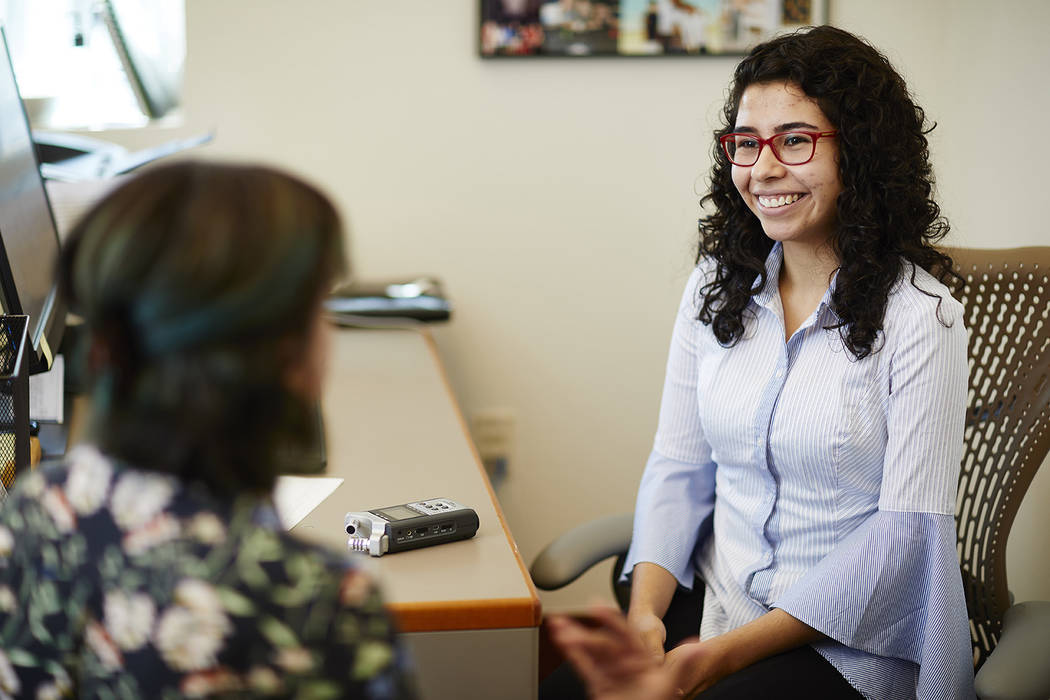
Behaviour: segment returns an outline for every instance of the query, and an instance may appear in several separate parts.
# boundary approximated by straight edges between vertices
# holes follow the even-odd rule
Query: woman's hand
[[[639,636],[645,648],[658,663],[663,661],[664,654],[664,646],[666,639],[666,628],[661,618],[652,612],[644,611],[637,612],[633,610],[627,614],[627,623]]]
[[[552,638],[565,654],[587,687],[589,697],[595,700],[657,700],[681,698],[685,696],[684,684],[692,681],[693,673],[685,674],[692,664],[704,656],[707,647],[699,644],[684,644],[682,652],[675,654],[675,664],[662,664],[662,657],[655,656],[619,611],[611,608],[595,607],[586,625],[566,617],[552,617],[549,621]],[[688,679],[680,680],[678,674],[688,675]]]
[[[689,640],[667,653],[662,659],[653,654],[640,635],[620,612],[612,608],[596,607],[585,625],[561,616],[550,620],[552,639],[562,650],[588,688],[589,695],[596,700],[630,700],[669,699],[690,697],[708,688],[724,677],[740,670],[761,659],[823,638],[822,634],[777,608],[736,629],[703,642]]]
[[[717,637],[708,641],[694,641],[681,644],[666,654],[665,664],[675,681],[676,687],[683,692],[685,697],[691,697],[708,688],[728,674],[729,670],[725,667],[723,651]]]

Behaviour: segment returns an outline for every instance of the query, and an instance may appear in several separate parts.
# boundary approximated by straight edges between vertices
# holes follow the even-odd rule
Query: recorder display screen
[[[420,517],[419,513],[403,505],[380,509],[373,511],[377,514],[390,521],[397,521],[411,518]]]

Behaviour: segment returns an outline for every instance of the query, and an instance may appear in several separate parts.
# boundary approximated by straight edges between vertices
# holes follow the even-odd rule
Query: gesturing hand
[[[553,641],[560,647],[587,687],[589,696],[595,700],[654,700],[680,698],[685,695],[677,673],[688,668],[693,659],[703,655],[702,644],[688,644],[684,651],[676,655],[675,665],[665,664],[648,649],[639,634],[629,626],[621,613],[613,608],[595,607],[592,611],[586,625],[566,617],[552,617],[549,622]]]

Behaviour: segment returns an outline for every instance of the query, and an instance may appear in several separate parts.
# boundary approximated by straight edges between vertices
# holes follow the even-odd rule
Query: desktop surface
[[[345,516],[348,511],[360,511],[444,496],[475,509],[481,522],[477,533],[472,539],[372,558],[358,553],[379,579],[389,606],[404,632],[536,627],[540,619],[540,603],[514,541],[509,534],[450,391],[430,336],[424,332],[398,330],[336,331],[323,404],[325,419],[328,467],[325,477],[340,477],[344,481],[291,531],[305,539],[346,550]]]

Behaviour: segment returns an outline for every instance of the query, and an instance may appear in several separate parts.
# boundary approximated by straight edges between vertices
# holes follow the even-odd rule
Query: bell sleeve
[[[965,600],[955,548],[955,530],[953,516],[923,513],[879,512],[851,533],[837,548],[806,574],[773,605],[844,645],[880,656],[905,659],[918,665],[915,698],[974,698],[973,667]],[[820,649],[836,667],[836,650]]]
[[[640,562],[655,563],[673,574],[681,586],[691,589],[694,579],[693,551],[709,525],[714,506],[715,466],[711,458],[711,449],[704,436],[698,412],[698,330],[696,294],[703,277],[703,269],[697,268],[689,279],[678,310],[666,370],[658,426],[653,449],[647,462],[637,496],[632,540],[623,571],[627,574]]]

